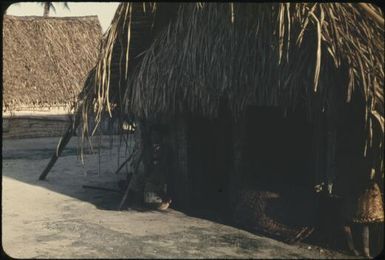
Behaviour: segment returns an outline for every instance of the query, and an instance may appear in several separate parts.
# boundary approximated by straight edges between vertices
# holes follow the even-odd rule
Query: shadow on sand
[[[120,146],[119,138],[115,136],[114,137],[102,136],[100,144],[100,152],[97,148],[98,141],[94,142],[96,147],[93,153],[89,152],[85,154],[85,165],[82,165],[80,158],[78,158],[78,137],[73,137],[70,142],[64,150],[62,155],[58,160],[45,181],[39,181],[38,177],[47,164],[52,154],[55,150],[59,138],[43,138],[25,139],[3,140],[2,155],[2,171],[3,177],[13,179],[27,184],[41,187],[93,205],[98,209],[105,210],[117,211],[123,194],[119,191],[118,180],[123,179],[123,175],[115,175],[114,172],[118,167],[118,156],[121,163],[127,156],[124,146]],[[183,211],[187,215],[234,227],[239,228],[233,224],[230,215],[208,210],[197,210],[193,211]],[[117,191],[109,191],[85,188],[84,185],[94,186],[116,190]],[[145,208],[135,207],[134,210],[139,211],[151,211]],[[305,242],[316,243],[311,238]]]
[[[79,157],[78,137],[73,137],[67,146],[47,177],[45,181],[39,181],[38,177],[45,167],[56,148],[59,137],[3,140],[2,155],[2,172],[3,176],[32,185],[38,186],[94,205],[98,208],[104,210],[117,210],[118,206],[123,194],[120,193],[117,185],[118,180],[123,178],[122,175],[117,175],[113,173],[118,168],[118,155],[121,163],[126,156],[125,148],[119,145],[119,138],[115,136],[102,136],[100,144],[98,139],[95,140],[95,146],[93,152],[88,149],[85,154],[84,164],[83,166]],[[117,192],[84,188],[83,185],[88,185],[116,190]]]

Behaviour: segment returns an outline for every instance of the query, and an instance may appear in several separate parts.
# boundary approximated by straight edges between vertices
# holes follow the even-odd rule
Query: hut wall
[[[166,141],[170,146],[171,156],[169,173],[167,177],[168,188],[168,192],[173,199],[173,204],[177,207],[183,209],[201,209],[217,207],[220,210],[227,210],[229,189],[229,173],[232,169],[233,162],[232,157],[232,132],[230,122],[222,119],[214,120],[199,118],[183,117],[185,118],[179,118],[169,124],[169,131],[166,137]]]
[[[228,212],[230,183],[229,177],[233,169],[233,164],[232,125],[227,115],[221,114],[219,118],[213,119],[204,118],[197,116],[193,116],[186,119],[188,130],[186,138],[187,142],[187,173],[189,204],[190,209],[197,210],[214,210],[217,212]]]
[[[243,156],[244,151],[245,147],[245,119],[240,117],[239,122],[233,125],[233,160],[234,166],[233,171],[230,172],[229,178],[230,202],[230,206],[232,210],[235,208],[237,201],[237,192],[240,188],[242,181],[242,175],[244,171]]]
[[[50,137],[57,136],[61,136],[64,132],[68,124],[69,120],[64,116],[58,116],[54,118],[46,117],[21,117],[7,118],[3,118],[3,139],[24,138]]]
[[[169,133],[166,137],[166,141],[170,146],[171,152],[170,154],[172,158],[170,158],[170,168],[169,173],[167,177],[168,187],[168,192],[173,199],[173,203],[176,207],[183,208],[188,208],[190,203],[189,192],[188,162],[187,153],[188,148],[187,135],[187,128],[186,121],[180,118],[169,124]]]
[[[218,119],[210,119],[198,117],[187,117],[169,123],[168,143],[171,147],[172,167],[168,179],[168,191],[178,207],[191,209],[200,207],[204,209],[227,210],[235,206],[237,202],[237,191],[245,188],[264,189],[282,192],[293,197],[294,201],[305,192],[311,192],[314,179],[312,172],[314,165],[312,154],[312,126],[306,123],[302,113],[296,113],[287,118],[283,118],[281,113],[278,109],[254,108],[246,116],[233,123],[224,113]],[[302,205],[299,199],[295,206],[300,213]],[[306,214],[302,214],[304,219],[310,218]]]
[[[28,111],[28,113],[21,111],[19,115],[3,114],[2,123],[3,138],[9,139],[18,138],[27,138],[50,137],[62,136],[70,123],[69,114],[61,113],[56,114],[49,111]],[[107,117],[100,124],[100,128],[102,135],[119,134],[119,126],[117,121],[110,125]],[[89,124],[89,129],[93,129],[95,125],[92,118]],[[77,132],[79,132],[78,128]]]

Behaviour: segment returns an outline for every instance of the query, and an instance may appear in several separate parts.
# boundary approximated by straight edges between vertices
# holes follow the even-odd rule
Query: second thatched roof
[[[68,105],[75,100],[83,85],[87,74],[95,64],[98,56],[102,31],[97,16],[77,17],[39,17],[35,16],[21,17],[5,15],[3,21],[3,110],[13,110],[21,107],[36,108]]]

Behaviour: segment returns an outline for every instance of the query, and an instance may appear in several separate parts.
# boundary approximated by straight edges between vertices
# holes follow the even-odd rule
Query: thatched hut
[[[93,133],[95,129],[88,129],[89,118],[95,113],[96,127],[103,116],[115,114],[122,118],[133,118],[139,125],[140,137],[137,141],[142,152],[136,158],[143,162],[146,181],[166,184],[176,208],[193,208],[199,207],[227,211],[237,204],[237,192],[245,188],[278,191],[289,196],[298,191],[297,198],[310,198],[313,188],[324,182],[330,193],[337,193],[366,181],[373,171],[382,188],[384,173],[383,159],[384,127],[384,21],[382,11],[371,4],[326,3],[124,3],[119,6],[109,29],[103,38],[101,57],[90,74],[77,103],[77,122],[83,121],[83,136]],[[298,212],[311,211],[311,207],[299,207]],[[44,170],[41,179],[48,173]]]
[[[98,57],[102,32],[97,16],[79,17],[38,17],[34,16],[24,17],[5,15],[3,21],[3,137],[28,137],[59,136],[64,133],[71,107],[84,84],[86,76],[95,63]]]
[[[152,126],[159,129],[170,149],[171,159],[168,177],[169,187],[177,205],[186,206],[193,201],[208,201],[216,196],[218,201],[232,194],[231,190],[245,182],[272,183],[293,181],[310,187],[324,181],[330,186],[344,174],[368,177],[371,168],[375,168],[379,181],[383,176],[383,156],[382,152],[384,124],[383,97],[384,71],[384,29],[382,11],[373,5],[321,3],[291,4],[271,3],[267,4],[141,3],[126,3],[119,6],[110,28],[104,37],[101,58],[89,77],[78,107],[85,121],[87,113],[96,112],[98,121],[102,112],[110,113],[113,105],[121,115],[134,117],[140,123],[146,139]],[[351,161],[368,164],[359,173],[353,173],[358,169]],[[151,150],[151,140],[144,140],[144,150]]]

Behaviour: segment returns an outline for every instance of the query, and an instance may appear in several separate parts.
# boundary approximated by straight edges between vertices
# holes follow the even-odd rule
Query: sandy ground
[[[112,174],[117,167],[117,141],[110,147],[108,138],[102,139],[101,159],[100,163],[101,169],[98,175],[98,154],[88,154],[83,167],[77,156],[77,138],[74,137],[48,176],[47,181],[38,181],[38,176],[46,165],[59,138],[44,138],[13,140],[3,140],[2,183],[2,247],[8,255],[15,258],[180,258],[345,258],[352,258],[350,256],[320,248],[304,244],[290,245],[215,222],[190,216],[170,208],[167,212],[149,211],[116,211],[122,195],[118,193],[82,188],[82,185],[90,185],[117,188],[116,182],[120,177]],[[119,155],[124,158],[124,150]]]

